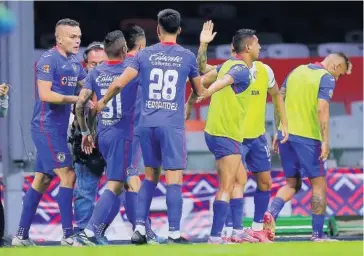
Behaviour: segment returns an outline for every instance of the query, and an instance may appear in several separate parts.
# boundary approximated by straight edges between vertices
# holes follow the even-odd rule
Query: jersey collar
[[[178,44],[175,42],[171,42],[161,41],[160,43],[163,45],[170,45],[170,46]]]
[[[117,65],[122,63],[122,61],[120,60],[109,60],[104,62],[108,65]]]

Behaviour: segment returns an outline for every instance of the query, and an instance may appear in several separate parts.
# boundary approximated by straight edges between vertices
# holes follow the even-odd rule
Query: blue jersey
[[[138,134],[138,127],[141,113],[142,97],[142,90],[140,85],[139,76],[135,78],[134,77],[133,83],[137,83],[137,93],[135,105],[134,118],[134,132],[137,136]],[[135,56],[133,55],[127,54],[127,57],[124,63],[125,63],[125,66],[129,66],[132,61],[133,63]]]
[[[36,65],[36,81],[40,80],[52,82],[51,90],[60,94],[69,96],[73,95],[78,81],[82,80],[87,76],[81,64],[74,54],[67,57],[60,54],[56,47],[55,47],[42,54]],[[34,131],[39,131],[54,132],[66,136],[68,127],[71,108],[71,104],[56,104],[44,102],[40,100],[38,92],[38,86],[36,86],[36,96],[34,110],[30,128]]]
[[[133,135],[134,117],[135,104],[137,89],[137,79],[134,79],[119,93],[110,100],[104,110],[100,114],[98,118],[98,125],[97,129],[98,133],[107,130],[112,127],[117,129],[118,134],[125,139],[131,140]],[[86,79],[86,83],[85,87],[95,92],[98,100],[102,98],[113,81],[122,74],[126,67],[125,62],[117,61],[108,61],[93,69],[88,75]]]
[[[186,82],[187,78],[191,79],[199,76],[196,57],[192,52],[179,45],[172,43],[159,43],[139,51],[133,60],[128,66],[136,69],[139,73],[139,77],[142,90],[142,100],[141,116],[139,122],[140,127],[173,127],[184,128],[184,115],[185,93]]]

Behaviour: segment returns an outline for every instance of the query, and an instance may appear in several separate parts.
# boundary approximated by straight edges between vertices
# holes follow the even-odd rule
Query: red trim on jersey
[[[40,120],[40,131],[43,131],[44,125],[44,120],[45,106],[44,102],[42,102],[42,106]]]
[[[321,66],[319,67],[326,68],[321,64],[323,63],[317,62],[315,62],[314,65]]]
[[[56,169],[60,168],[60,165],[57,159],[57,155],[55,153],[51,140],[51,138],[48,132],[44,132],[45,136],[47,137],[48,145],[50,149],[52,156],[55,162],[56,168]]]
[[[174,42],[165,42],[161,41],[160,43],[164,45],[175,45],[178,43]]]
[[[135,57],[135,54],[126,53],[128,54],[125,56],[130,57]]]
[[[106,64],[111,65],[117,65],[123,62],[119,60],[109,60],[105,62]]]

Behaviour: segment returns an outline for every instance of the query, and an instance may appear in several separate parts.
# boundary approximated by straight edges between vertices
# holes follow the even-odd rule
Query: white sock
[[[146,235],[146,233],[145,226],[141,225],[136,225],[135,229],[135,233],[137,231],[142,235]]]
[[[232,235],[233,229],[233,227],[224,227],[224,231],[223,229],[224,233],[223,232],[224,236],[229,237],[233,236]]]
[[[94,237],[95,235],[95,233],[91,230],[87,228],[84,230],[84,231],[87,237]]]
[[[253,222],[252,225],[252,230],[255,231],[262,231],[263,229],[263,223],[261,223]]]
[[[210,236],[209,240],[216,241],[222,238],[220,237],[218,237]]]
[[[180,236],[180,231],[169,231],[169,237],[173,239],[178,239]]]

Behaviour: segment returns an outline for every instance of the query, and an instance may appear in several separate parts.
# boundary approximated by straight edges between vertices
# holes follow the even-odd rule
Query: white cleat
[[[60,243],[63,246],[80,247],[84,245],[80,239],[79,240],[78,236],[75,235],[67,238],[63,237]]]
[[[21,247],[29,247],[36,246],[34,242],[28,238],[29,239],[22,239],[22,238],[18,236],[14,236],[11,243],[12,246]]]

